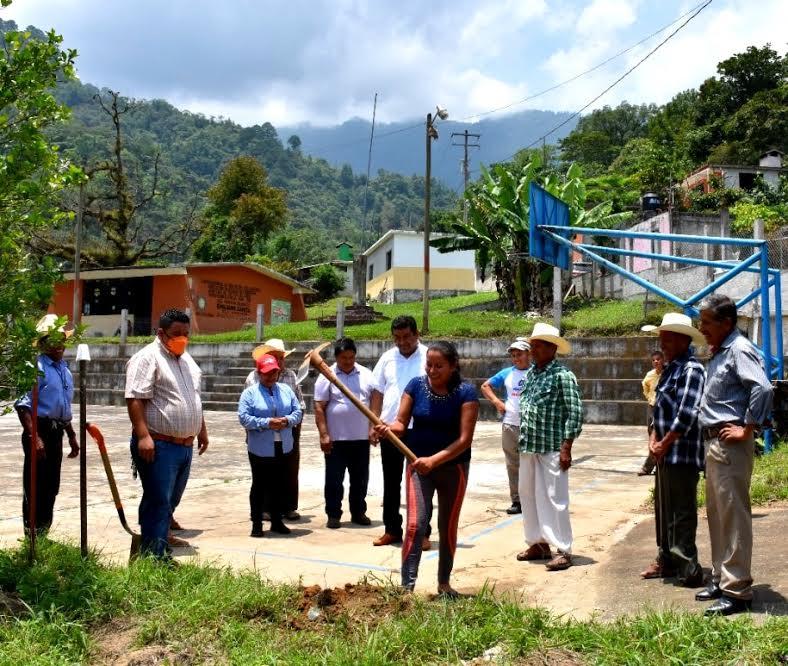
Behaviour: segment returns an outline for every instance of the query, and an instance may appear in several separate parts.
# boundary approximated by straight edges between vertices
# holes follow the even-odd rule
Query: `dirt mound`
[[[156,645],[134,648],[139,628],[138,621],[133,618],[117,618],[102,626],[94,633],[95,649],[91,659],[91,663],[114,666],[158,666],[164,664],[172,666],[186,666],[196,662],[189,652],[179,652],[170,647]]]
[[[356,585],[349,583],[342,587],[324,589],[317,585],[304,588],[299,606],[299,616],[289,623],[295,628],[302,629],[324,622],[333,622],[342,617],[371,626],[375,626],[386,619],[409,609],[412,601],[410,596],[392,588],[387,588],[363,583]]]
[[[30,608],[19,598],[15,595],[0,591],[0,621],[23,617],[30,614]]]

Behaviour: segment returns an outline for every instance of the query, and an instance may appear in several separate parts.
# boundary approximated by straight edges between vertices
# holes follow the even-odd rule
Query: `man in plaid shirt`
[[[545,567],[552,571],[567,569],[571,564],[572,533],[569,515],[568,471],[571,465],[571,450],[573,442],[581,432],[583,417],[582,404],[576,379],[573,373],[555,360],[556,353],[567,354],[572,350],[569,342],[560,336],[558,329],[543,323],[537,323],[529,340],[533,364],[521,390],[520,431],[519,446],[520,456],[519,491],[523,512],[525,538],[528,548],[517,555],[518,561],[535,560],[548,560]],[[559,551],[552,557],[551,545]]]
[[[644,579],[677,577],[679,584],[688,587],[699,587],[703,581],[703,572],[699,564],[695,541],[697,525],[696,493],[700,473],[704,467],[704,451],[698,419],[698,414],[706,376],[705,370],[693,355],[692,343],[703,344],[704,340],[700,332],[692,327],[690,317],[679,313],[667,313],[659,327],[644,327],[644,329],[658,332],[662,351],[668,364],[663,371],[656,389],[656,401],[654,407],[654,425],[650,438],[649,450],[657,462],[654,502],[655,510],[656,538],[658,549],[656,560],[640,574]]]

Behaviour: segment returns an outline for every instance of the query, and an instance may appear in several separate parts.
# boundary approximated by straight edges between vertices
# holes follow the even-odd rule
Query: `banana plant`
[[[485,280],[487,266],[491,266],[501,300],[506,309],[518,311],[543,307],[550,299],[550,271],[547,265],[530,257],[528,244],[530,203],[529,188],[531,182],[537,180],[541,165],[540,159],[536,157],[515,172],[510,164],[498,164],[489,169],[482,168],[480,180],[466,191],[465,196],[469,203],[467,224],[458,218],[450,225],[456,236],[433,239],[430,243],[441,252],[475,250],[481,276]],[[612,213],[612,202],[603,202],[586,211],[586,190],[580,166],[572,164],[563,177],[548,173],[541,184],[549,192],[566,203],[569,208],[570,226],[608,228],[629,219],[630,213]]]

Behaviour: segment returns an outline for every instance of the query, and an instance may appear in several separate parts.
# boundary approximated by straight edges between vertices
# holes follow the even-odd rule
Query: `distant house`
[[[192,332],[211,333],[238,330],[256,321],[257,305],[264,305],[266,323],[280,323],[306,320],[304,295],[314,293],[311,289],[284,275],[254,263],[196,263],[164,267],[135,266],[84,271],[80,273],[80,299],[82,323],[89,327],[87,334],[109,336],[119,333],[121,310],[128,309],[131,332],[136,335],[148,335],[156,328],[159,315],[169,307],[188,310],[192,318]],[[72,313],[75,274],[64,274],[64,281],[57,284],[50,312],[62,315]]]
[[[338,253],[338,259],[320,263],[301,266],[297,269],[297,280],[305,284],[309,284],[314,270],[320,266],[327,265],[331,265],[339,273],[344,277],[345,284],[343,288],[339,293],[340,296],[351,296],[353,292],[353,265],[352,244],[344,241],[336,245]],[[307,302],[311,299],[307,298]]]
[[[758,166],[714,164],[708,164],[698,168],[687,176],[681,184],[682,188],[688,191],[694,191],[704,193],[712,192],[714,179],[718,177],[726,188],[751,189],[754,185],[757,175],[761,174],[766,184],[775,189],[779,186],[780,174],[788,172],[783,166],[784,160],[784,154],[775,148],[761,155]]]
[[[379,302],[388,303],[415,301],[422,298],[424,281],[423,261],[424,255],[424,235],[418,231],[390,230],[364,252],[367,260],[367,271],[366,292],[368,297]],[[473,250],[448,253],[440,253],[434,248],[430,248],[430,295],[434,297],[474,293],[476,289],[475,256]],[[432,234],[432,237],[439,237],[447,234]]]

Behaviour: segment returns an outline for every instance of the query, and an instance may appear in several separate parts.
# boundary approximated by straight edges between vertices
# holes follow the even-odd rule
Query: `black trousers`
[[[53,521],[53,513],[55,501],[59,491],[63,455],[62,446],[64,429],[48,419],[38,419],[38,434],[44,444],[45,450],[45,459],[38,459],[34,450],[31,457],[31,438],[28,434],[22,433],[22,445],[24,454],[23,475],[23,503],[22,507],[24,528],[29,529],[30,467],[32,458],[36,460],[36,529],[49,529]]]
[[[342,504],[344,492],[344,477],[347,469],[349,480],[349,491],[348,495],[350,512],[352,517],[359,517],[365,515],[367,510],[366,498],[369,476],[370,445],[368,439],[361,440],[333,441],[331,452],[324,454],[325,462],[325,480],[324,493],[326,514],[333,518],[340,518],[342,514]]]
[[[275,455],[271,457],[263,457],[248,453],[252,475],[252,484],[249,495],[250,507],[250,518],[252,522],[262,522],[264,510],[269,512],[272,523],[281,522],[283,514],[286,510],[287,466],[292,453],[284,454],[282,450],[282,444],[278,441],[275,445]]]
[[[693,464],[658,464],[655,482],[655,511],[656,539],[658,547],[657,559],[666,566],[675,570],[680,582],[701,572],[696,545],[697,515],[697,486],[700,472]]]
[[[387,440],[380,441],[383,478],[383,519],[385,532],[398,538],[402,538],[402,516],[400,511],[401,497],[401,486],[404,467],[404,455],[391,443]]]

